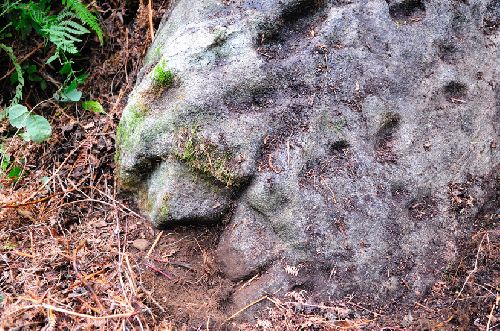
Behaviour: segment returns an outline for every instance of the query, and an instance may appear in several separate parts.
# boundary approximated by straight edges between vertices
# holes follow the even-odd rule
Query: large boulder
[[[165,18],[148,53],[138,83],[130,97],[117,133],[120,188],[136,194],[141,206],[158,228],[181,224],[229,222],[221,236],[217,256],[225,276],[236,282],[256,278],[233,296],[233,303],[241,306],[266,293],[303,289],[321,301],[350,295],[376,303],[409,302],[425,292],[457,254],[457,242],[472,231],[474,217],[493,191],[500,164],[499,129],[500,122],[499,43],[500,6],[497,0],[285,0],[281,1],[263,0],[177,0]]]

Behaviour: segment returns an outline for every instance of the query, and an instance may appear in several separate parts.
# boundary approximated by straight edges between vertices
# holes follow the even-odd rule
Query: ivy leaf
[[[89,100],[82,103],[82,105],[84,109],[98,114],[105,113],[105,112],[102,105],[97,101],[93,100]]]
[[[40,143],[46,140],[51,136],[52,130],[50,123],[43,117],[39,115],[31,115],[26,122],[25,129],[26,127],[26,134],[24,137],[32,141]]]
[[[19,129],[25,126],[27,120],[30,115],[29,111],[28,111],[27,107],[24,106],[19,104],[16,104],[8,108],[8,117],[11,124],[13,126]]]

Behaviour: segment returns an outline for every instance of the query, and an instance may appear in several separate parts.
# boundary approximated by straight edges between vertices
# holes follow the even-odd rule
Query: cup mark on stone
[[[399,114],[392,112],[388,112],[383,115],[381,123],[379,128],[376,134],[375,140],[375,144],[376,158],[378,162],[383,163],[395,163],[397,160],[396,154],[393,151],[394,140],[394,136],[398,129],[400,125],[400,121],[401,119]]]
[[[326,4],[326,0],[294,0],[288,2],[283,10],[281,17],[285,22],[289,22],[296,21],[302,18],[305,18],[314,14],[318,11],[324,8]]]
[[[443,91],[445,96],[448,101],[455,103],[465,103],[466,101],[467,91],[467,87],[464,83],[457,81],[450,81],[444,86]]]
[[[492,0],[486,8],[486,11],[483,20],[483,28],[484,34],[489,35],[496,33],[500,24],[500,1],[496,0]]]
[[[338,155],[340,154],[342,156],[346,154],[347,152],[347,150],[350,146],[350,144],[345,140],[334,141],[330,146],[330,151],[331,155]]]
[[[437,203],[436,199],[431,196],[423,196],[425,197],[415,199],[410,202],[408,209],[409,215],[411,219],[419,221],[428,220],[435,217],[439,214],[439,210],[437,208]]]
[[[405,183],[401,182],[393,182],[390,187],[391,194],[392,198],[398,202],[403,202],[409,194],[410,193],[406,187]]]
[[[286,58],[296,47],[298,41],[311,36],[311,31],[315,31],[315,27],[327,17],[322,15],[327,7],[328,1],[324,0],[290,0],[281,5],[280,13],[264,17],[261,22],[257,25],[257,33],[254,39],[254,43],[259,54],[265,57],[269,60],[277,58]],[[304,24],[311,27],[308,29],[303,29]]]
[[[392,19],[397,23],[406,24],[420,21],[425,15],[425,11],[426,11],[424,3],[422,0],[386,0],[389,5],[389,14]]]
[[[437,44],[437,53],[440,59],[444,62],[450,64],[454,63],[457,59],[457,56],[460,50],[456,43],[452,40],[453,41],[439,41]]]

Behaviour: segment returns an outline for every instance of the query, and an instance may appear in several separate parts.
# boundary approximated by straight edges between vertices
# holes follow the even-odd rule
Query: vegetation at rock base
[[[149,14],[156,28],[167,3],[154,2],[151,13],[146,5],[134,0],[87,1],[7,0],[0,3],[0,110],[3,116],[0,126],[0,311],[0,329],[61,329],[115,328],[118,324],[133,329],[140,326],[157,324],[140,312],[147,306],[136,295],[143,295],[134,276],[122,268],[123,258],[131,249],[126,236],[137,236],[138,232],[124,225],[143,222],[143,217],[125,206],[126,202],[116,195],[113,157],[115,149],[115,130],[129,92],[135,83],[135,78],[142,64],[142,57],[151,40],[143,38],[150,35]],[[136,270],[137,262],[133,256],[129,256],[130,267]],[[146,234],[149,228],[145,222],[140,231]]]
[[[10,106],[0,112],[0,119],[7,118],[12,126],[18,131],[22,130],[21,137],[26,141],[43,142],[51,136],[52,131],[49,121],[44,117],[33,112],[42,101],[29,110],[23,103],[23,94],[28,84],[39,84],[41,90],[48,94],[52,89],[48,83],[54,81],[48,68],[60,67],[57,73],[62,77],[63,81],[57,88],[54,94],[48,100],[54,99],[60,102],[79,102],[83,93],[76,88],[84,83],[87,76],[84,70],[75,68],[73,59],[77,56],[83,42],[83,36],[89,34],[91,29],[103,45],[103,31],[96,17],[81,0],[63,0],[59,3],[51,1],[41,0],[20,1],[6,0],[0,7],[0,17],[6,24],[0,31],[0,49],[12,63],[14,70],[10,70],[7,74],[13,87],[13,95],[10,99]],[[16,55],[16,50],[8,44],[17,39],[24,40],[39,37],[41,42],[33,51],[43,48],[46,55],[45,61],[37,64],[28,62],[23,65]],[[94,109],[99,102],[93,100]]]

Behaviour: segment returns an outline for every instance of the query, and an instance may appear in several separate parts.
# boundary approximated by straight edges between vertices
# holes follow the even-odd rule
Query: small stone
[[[31,211],[23,209],[18,209],[17,211],[19,215],[30,220],[32,220],[34,219],[34,215]]]
[[[98,228],[103,228],[107,226],[109,224],[103,219],[99,220],[99,221],[95,223],[95,227]]]
[[[137,239],[132,242],[132,246],[142,251],[145,251],[150,245],[150,241],[146,239]]]

